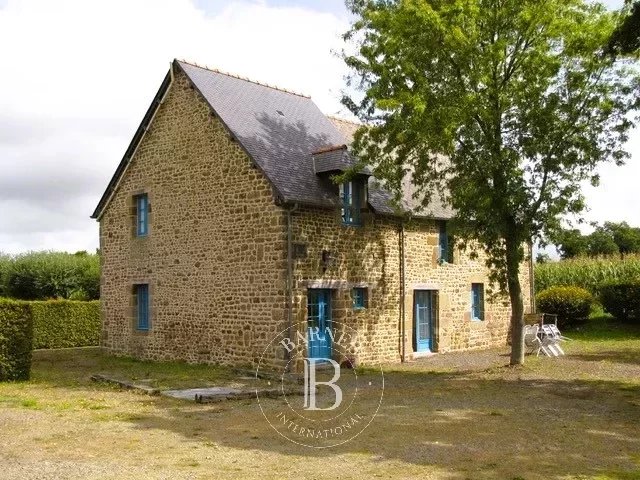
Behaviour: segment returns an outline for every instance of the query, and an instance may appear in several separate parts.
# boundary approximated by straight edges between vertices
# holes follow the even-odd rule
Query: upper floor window
[[[438,244],[439,248],[438,253],[438,258],[439,262],[444,263],[453,263],[453,248],[454,244],[452,236],[448,232],[447,225],[447,221],[440,221],[439,223]]]
[[[149,312],[149,284],[138,284],[134,286],[134,290],[136,310],[136,330],[147,331],[150,329]]]
[[[471,319],[475,321],[480,321],[484,320],[484,285],[481,283],[472,283],[471,300]]]
[[[357,287],[352,289],[352,293],[353,309],[362,309],[367,308],[368,296],[367,288]]]
[[[361,210],[366,198],[366,188],[363,181],[353,180],[340,184],[339,190],[342,207],[341,211],[343,224],[348,225],[362,225],[361,214]]]
[[[135,214],[136,222],[136,236],[146,236],[148,233],[148,217],[149,211],[148,194],[141,194],[134,197],[135,202],[136,216]]]

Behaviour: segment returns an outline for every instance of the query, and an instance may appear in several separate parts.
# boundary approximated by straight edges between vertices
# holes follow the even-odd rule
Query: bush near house
[[[100,273],[100,257],[96,254],[89,254],[83,251],[74,253],[44,251],[42,252],[31,252],[14,256],[0,255],[0,295],[12,298],[26,300],[68,299],[81,300],[93,300],[99,298]]]
[[[28,302],[30,307],[34,326],[34,348],[45,349],[90,346],[99,345],[101,325],[100,310],[100,301],[91,301],[51,300],[49,301],[38,301]]]
[[[602,304],[605,311],[611,314],[619,320],[627,322],[632,321],[640,322],[640,280],[633,282],[625,282],[608,284],[601,287],[600,298]]]
[[[15,380],[29,380],[31,365],[33,338],[33,322],[30,307],[27,302],[0,299],[0,381]]]
[[[634,281],[640,281],[640,255],[627,255],[623,260],[618,256],[603,258],[579,258],[539,264],[535,265],[535,275],[536,289],[540,292],[553,286],[575,286],[583,288],[591,292],[594,296],[598,296],[602,287],[607,284]]]
[[[590,292],[580,287],[566,286],[559,287],[552,287],[541,292],[537,295],[536,299],[538,311],[543,313],[556,314],[558,317],[558,328],[564,328],[574,326],[583,322],[588,318],[595,299]]]

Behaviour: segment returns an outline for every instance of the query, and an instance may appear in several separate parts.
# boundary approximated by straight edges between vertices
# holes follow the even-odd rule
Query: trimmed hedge
[[[30,376],[33,336],[33,323],[29,304],[24,302],[0,299],[0,381],[15,380],[28,380]]]
[[[29,302],[33,318],[34,328],[34,348],[45,349],[90,346],[99,345],[101,328],[100,301],[49,300],[51,301],[35,301]]]
[[[623,322],[634,321],[640,321],[640,280],[633,282],[629,282],[615,283],[604,285],[601,289],[600,297],[604,310]]]
[[[580,287],[564,287],[552,287],[542,291],[536,297],[537,310],[543,313],[556,314],[558,317],[558,327],[563,328],[584,322],[589,316],[594,299],[590,292]]]

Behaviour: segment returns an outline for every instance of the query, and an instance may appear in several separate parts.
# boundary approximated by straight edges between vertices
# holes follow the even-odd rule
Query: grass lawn
[[[529,358],[525,368],[508,369],[506,351],[473,352],[441,355],[404,365],[391,365],[385,368],[385,397],[380,411],[367,430],[351,442],[334,449],[322,450],[300,447],[278,436],[264,419],[255,400],[202,405],[161,397],[151,397],[90,382],[91,373],[104,373],[131,379],[152,379],[155,386],[166,387],[211,385],[233,381],[233,374],[222,368],[178,364],[158,364],[106,357],[96,349],[35,352],[32,381],[0,385],[0,479],[100,479],[107,478],[228,479],[237,478],[278,479],[349,478],[546,480],[550,479],[619,480],[640,479],[640,330],[611,325],[601,317],[587,331],[567,333],[574,341],[566,344],[567,358]],[[266,409],[280,409],[283,400],[263,400]]]

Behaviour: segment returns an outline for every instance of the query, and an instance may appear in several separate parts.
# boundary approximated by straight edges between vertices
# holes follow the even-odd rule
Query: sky
[[[349,19],[342,0],[0,0],[0,223],[0,252],[17,253],[32,250],[94,251],[98,244],[98,223],[89,218],[161,82],[173,58],[185,59],[309,94],[326,114],[347,115],[338,101],[347,69],[334,53],[342,47],[340,36],[347,28]],[[628,147],[635,154],[625,167],[602,167],[600,188],[585,190],[591,211],[586,215],[587,220],[625,220],[640,227],[640,212],[635,203],[636,182],[640,175],[640,134],[635,132]],[[615,7],[621,0],[610,0]]]

